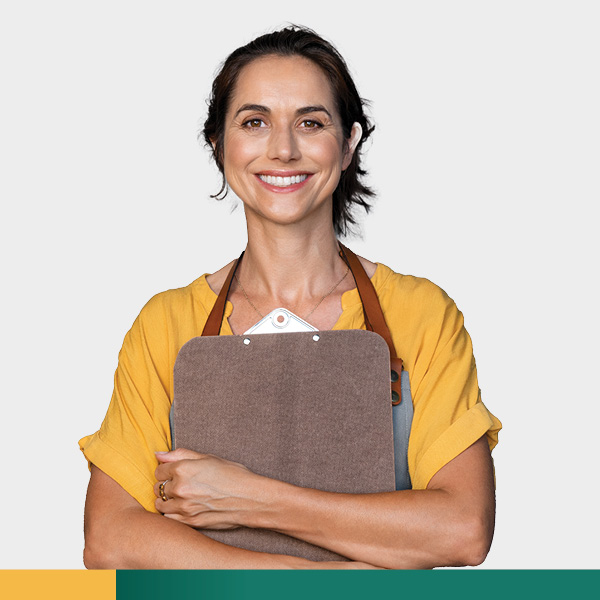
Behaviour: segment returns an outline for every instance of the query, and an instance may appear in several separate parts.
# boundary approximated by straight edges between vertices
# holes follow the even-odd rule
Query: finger
[[[185,518],[181,515],[178,513],[163,513],[165,517],[179,522],[183,522],[186,523]]]
[[[170,499],[164,502],[159,496],[155,501],[155,507],[158,511],[164,515],[169,514],[176,512],[173,499]]]
[[[158,467],[155,470],[155,476],[158,481],[175,478],[177,464],[192,460],[196,461],[200,459],[215,458],[213,455],[199,453],[185,449],[178,449],[174,451],[163,453],[156,452],[155,454],[159,463]]]
[[[170,500],[164,504],[160,499],[155,502],[158,511],[163,513],[163,516],[170,519],[190,526],[199,529],[213,529],[217,530],[238,528],[239,525],[226,518],[224,514],[206,511],[190,514],[184,510],[179,501],[175,500]]]
[[[189,522],[200,514],[193,510],[190,513],[190,506],[184,501],[180,499],[170,499],[165,502],[158,498],[155,502],[156,509],[165,516],[171,516],[176,515],[175,519],[185,522]]]
[[[191,516],[189,515],[183,515],[179,513],[166,513],[162,516],[180,522],[198,529],[211,529],[215,530],[232,529],[239,527],[238,525],[224,522],[219,518],[207,518],[205,514],[203,513]]]
[[[171,480],[166,479],[158,482],[154,485],[153,489],[155,496],[163,502],[167,502],[163,499],[163,495],[168,500],[172,498],[168,495],[167,487]],[[161,492],[161,485],[162,489],[163,494]]]
[[[164,464],[159,464],[155,471],[155,477],[158,483],[168,480],[173,479],[174,475],[174,463],[166,463]]]
[[[169,513],[163,513],[163,516],[171,520],[181,523],[185,524],[192,527],[199,528],[203,527],[203,515],[184,515],[178,512],[171,512]]]
[[[157,511],[161,513],[165,516],[174,515],[178,515],[178,520],[183,520],[184,516],[177,512],[176,503],[173,499],[169,499],[169,500],[165,502],[160,497],[155,500],[155,507]]]
[[[207,455],[201,454],[184,448],[180,448],[175,450],[167,452],[155,452],[156,457],[158,461],[162,463],[166,463],[173,462],[186,459],[195,459],[202,458]]]

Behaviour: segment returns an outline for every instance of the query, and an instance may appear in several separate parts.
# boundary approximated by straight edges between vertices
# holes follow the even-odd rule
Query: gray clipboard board
[[[214,454],[243,464],[257,473],[297,485],[335,492],[366,493],[393,491],[395,487],[392,412],[390,393],[390,355],[385,341],[377,333],[361,330],[332,331],[232,336],[209,336],[193,338],[180,349],[174,368],[174,399],[172,411],[172,448],[184,447],[198,452]],[[232,530],[200,530],[207,536],[227,544],[251,550],[300,556],[313,560],[344,560],[339,554],[270,530],[239,528]]]

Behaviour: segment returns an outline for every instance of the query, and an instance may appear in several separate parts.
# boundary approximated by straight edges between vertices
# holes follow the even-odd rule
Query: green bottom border
[[[140,598],[172,598],[177,600],[234,599],[252,600],[257,599],[314,600],[338,598],[382,598],[381,594],[390,594],[390,598],[406,598],[405,594],[411,594],[411,598],[433,598],[440,599],[459,598],[463,600],[530,598],[600,598],[600,570],[463,570],[350,572],[330,571],[249,571],[239,570],[217,571],[117,571],[117,600]]]

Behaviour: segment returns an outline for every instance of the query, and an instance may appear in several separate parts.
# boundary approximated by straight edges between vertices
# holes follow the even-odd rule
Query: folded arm
[[[164,462],[157,469],[156,476],[159,481],[168,480],[165,488],[169,501],[157,500],[156,507],[172,519],[198,527],[223,528],[241,525],[274,530],[334,551],[351,559],[386,568],[430,568],[438,566],[460,566],[481,564],[489,550],[494,529],[495,505],[492,461],[485,435],[441,469],[431,480],[426,490],[413,490],[368,494],[349,494],[326,492],[296,486],[254,474],[240,465],[208,455],[196,455],[185,450],[178,450],[158,459]],[[154,491],[159,495],[157,483]]]
[[[309,489],[289,488],[281,494],[281,501],[271,513],[262,515],[259,524],[327,548],[355,560],[361,560],[384,568],[430,568],[440,566],[460,566],[481,564],[488,553],[493,535],[495,511],[493,472],[488,445],[485,436],[440,470],[431,480],[426,490],[412,490],[373,494],[338,494]]]
[[[147,511],[115,481],[93,465],[86,502],[85,515],[85,540],[84,561],[86,568],[101,569],[301,569],[372,568],[361,563],[329,562],[318,563],[294,557],[247,551],[215,541],[186,525]]]

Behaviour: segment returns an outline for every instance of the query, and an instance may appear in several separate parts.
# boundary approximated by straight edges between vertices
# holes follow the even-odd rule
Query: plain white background
[[[109,403],[117,357],[123,338],[144,303],[158,291],[185,285],[203,273],[216,270],[236,256],[246,244],[242,213],[231,199],[219,204],[207,197],[219,188],[218,172],[195,137],[215,70],[230,51],[260,34],[291,22],[310,26],[335,43],[348,62],[362,95],[371,101],[376,130],[366,161],[379,198],[358,239],[347,242],[355,251],[399,271],[432,279],[457,302],[473,340],[484,402],[504,423],[495,457],[498,501],[496,536],[484,568],[598,568],[597,454],[598,388],[598,222],[600,138],[599,4],[581,1],[323,2],[158,2],[154,1],[48,2],[23,1],[0,8],[0,114],[2,295],[1,299],[3,464],[0,493],[3,498],[1,568],[82,568],[82,515],[88,472],[76,442],[99,427]]]

